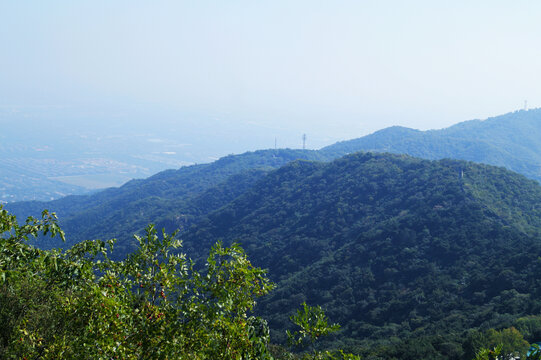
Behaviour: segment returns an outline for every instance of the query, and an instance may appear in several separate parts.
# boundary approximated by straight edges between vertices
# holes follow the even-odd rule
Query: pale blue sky
[[[151,115],[153,109],[169,112],[168,122],[194,121],[202,125],[211,120],[232,128],[250,129],[250,134],[239,133],[239,139],[253,135],[263,144],[251,144],[247,147],[270,147],[276,136],[283,140],[281,146],[292,146],[304,131],[315,148],[342,139],[358,137],[387,126],[400,125],[423,129],[444,127],[460,121],[496,115],[519,109],[527,99],[531,108],[541,106],[541,1],[384,1],[293,1],[216,1],[0,0],[0,110],[4,108],[3,120],[10,121],[5,109],[29,109],[63,109],[63,117],[76,119],[81,112],[99,111],[99,121],[124,117],[142,126],[151,125],[159,132],[163,119],[158,116],[131,116],[141,108]]]

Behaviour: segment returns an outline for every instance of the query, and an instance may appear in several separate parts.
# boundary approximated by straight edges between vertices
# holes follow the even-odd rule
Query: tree
[[[269,334],[265,321],[249,315],[258,297],[267,294],[273,287],[261,269],[252,266],[242,249],[237,244],[225,249],[219,242],[211,249],[204,271],[195,271],[193,263],[178,251],[182,242],[164,232],[160,238],[152,225],[147,228],[145,237],[136,237],[138,249],[120,262],[109,259],[115,241],[84,241],[67,250],[40,250],[25,242],[32,236],[47,234],[63,236],[54,215],[44,212],[41,220],[29,218],[23,226],[18,225],[15,217],[0,209],[0,297],[0,315],[3,322],[1,357],[87,359],[111,358],[132,359],[188,358],[197,359],[264,359],[269,357],[267,349]]]
[[[305,352],[302,357],[303,360],[324,360],[322,359],[331,360],[339,359],[348,360],[359,360],[361,357],[351,354],[347,354],[340,350],[332,352],[330,351],[319,351],[315,349],[314,344],[321,336],[326,336],[339,330],[340,326],[337,324],[328,325],[328,320],[322,308],[318,306],[309,306],[304,302],[300,310],[289,319],[301,329],[294,332],[287,331],[288,340],[292,346],[309,347],[309,351]]]
[[[495,360],[499,359],[499,357],[502,351],[502,346],[500,343],[500,345],[493,349],[482,349],[478,351],[474,360]]]
[[[477,340],[477,342],[483,344],[481,348],[477,353],[475,360],[488,360],[492,359],[509,360],[520,358],[529,359],[535,359],[539,355],[538,351],[535,351],[528,353],[529,344],[524,339],[521,333],[516,328],[512,327],[498,331],[493,329],[490,329],[483,333]]]
[[[269,331],[266,320],[250,315],[257,298],[268,293],[274,286],[267,278],[264,270],[253,266],[240,246],[223,247],[219,242],[213,246],[202,270],[196,270],[194,263],[179,251],[182,244],[174,235],[163,232],[160,237],[152,224],[147,227],[145,237],[135,236],[138,248],[123,260],[117,261],[111,259],[115,241],[83,241],[66,250],[41,250],[26,242],[32,237],[47,235],[65,237],[54,215],[44,211],[40,220],[29,217],[21,227],[15,218],[0,206],[0,320],[3,325],[0,329],[0,357],[30,359],[193,359],[260,360],[271,359]],[[339,351],[317,351],[312,347],[316,339],[337,330],[339,325],[329,325],[322,308],[305,305],[291,320],[302,329],[290,335],[298,345],[310,341],[312,352],[303,354],[303,359],[359,359],[359,357]],[[292,353],[284,353],[283,358],[294,358]]]

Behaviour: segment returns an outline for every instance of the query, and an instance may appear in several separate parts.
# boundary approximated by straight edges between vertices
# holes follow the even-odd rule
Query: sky
[[[160,134],[170,130],[199,128],[222,153],[238,152],[242,147],[249,149],[274,147],[275,138],[279,147],[300,147],[302,134],[306,133],[308,148],[317,148],[341,140],[359,137],[389,126],[398,125],[421,129],[438,129],[466,120],[490,117],[523,108],[527,100],[529,108],[541,107],[541,21],[541,2],[532,0],[498,1],[420,1],[274,0],[270,1],[94,0],[0,0],[0,124],[5,127],[24,123],[17,114],[73,128],[88,126],[89,120],[96,131],[113,126],[135,128]]]

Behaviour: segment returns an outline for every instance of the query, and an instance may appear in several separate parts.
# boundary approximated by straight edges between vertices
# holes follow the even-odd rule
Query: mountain
[[[175,144],[153,138],[136,140],[147,142],[144,148],[146,152],[128,155],[127,149],[135,149],[127,145],[126,134],[111,136],[104,139],[95,134],[91,136],[83,133],[65,134],[55,142],[55,133],[41,127],[26,135],[22,144],[19,139],[19,133],[0,134],[0,148],[0,202],[10,202],[35,199],[44,201],[70,194],[81,194],[90,189],[121,182],[129,178],[147,176],[152,170],[165,167],[168,160],[160,158],[172,152],[166,150]],[[358,139],[339,142],[319,150],[320,158],[333,159],[352,152],[363,151],[402,153],[428,159],[454,158],[502,166],[537,180],[541,180],[541,108],[527,111],[518,111],[482,121],[478,120],[466,121],[442,130],[421,131],[397,126],[384,129]],[[48,135],[49,141],[44,140],[44,131]],[[170,167],[180,162],[171,160]],[[147,152],[159,154],[152,158]],[[97,147],[102,152],[90,151]],[[111,154],[120,155],[110,159]]]
[[[352,140],[340,142],[321,149],[320,152],[331,157],[359,151],[387,152],[404,154],[427,159],[433,159],[454,158],[505,167],[533,179],[541,181],[541,108],[527,111],[519,111],[483,120],[465,121],[445,129],[437,130],[421,131],[397,126],[384,129],[367,136]]]
[[[175,170],[167,170],[143,180],[133,180],[118,188],[112,188],[89,195],[70,196],[49,202],[32,201],[28,202],[9,203],[5,206],[22,220],[30,215],[38,216],[44,208],[56,212],[63,228],[67,232],[69,242],[65,244],[44,239],[41,244],[44,248],[66,246],[87,239],[106,238],[115,238],[119,239],[118,248],[122,251],[128,251],[133,234],[139,232],[151,221],[172,231],[179,227],[185,227],[199,217],[228,203],[248,188],[258,179],[270,171],[297,159],[325,160],[324,156],[314,151],[302,150],[280,149],[276,150],[263,150],[224,157],[212,163],[188,166]]]
[[[254,121],[243,121],[226,114],[205,114],[131,104],[121,109],[115,104],[114,109],[109,107],[79,106],[75,107],[54,107],[0,106],[0,203],[31,200],[47,201],[71,194],[80,194],[110,187],[117,187],[132,179],[142,179],[167,169],[176,169],[186,165],[207,163],[231,153],[237,154],[250,149],[260,149],[275,144],[275,138],[282,144],[300,144],[300,132],[269,127]],[[325,145],[325,141],[312,138],[311,143],[319,147]]]
[[[44,207],[57,213],[72,242],[90,238],[118,237],[123,242],[130,241],[132,233],[142,230],[147,223],[152,222],[167,225],[185,227],[201,215],[201,210],[186,210],[185,203],[190,198],[198,196],[203,192],[226,181],[229,176],[253,169],[267,170],[274,169],[296,159],[328,161],[352,152],[363,151],[402,153],[428,159],[454,158],[486,163],[506,167],[534,179],[540,180],[541,144],[541,109],[511,113],[482,121],[476,120],[464,122],[443,130],[422,131],[398,127],[388,128],[358,139],[337,143],[317,151],[292,150],[288,149],[258,151],[224,157],[212,163],[186,166],[176,170],[167,170],[143,180],[133,180],[118,188],[112,188],[85,196],[72,196],[49,202],[10,203],[8,208],[22,218],[31,215],[37,215]],[[246,188],[240,187],[221,203],[216,204],[216,209],[242,192]],[[110,231],[114,227],[116,232]]]
[[[333,320],[343,323],[343,333],[333,341],[358,350],[371,349],[385,353],[407,341],[419,341],[429,349],[425,358],[459,359],[463,355],[450,356],[450,347],[457,354],[463,354],[461,339],[467,329],[510,325],[518,316],[541,312],[539,297],[541,287],[535,276],[541,270],[539,241],[541,192],[538,183],[501,168],[454,160],[428,161],[402,155],[358,153],[326,163],[322,162],[357,149],[354,141],[315,151],[289,150],[266,150],[225,157],[213,163],[196,165],[163,172],[144,180],[134,180],[121,187],[83,196],[72,196],[51,202],[28,202],[7,204],[9,209],[20,217],[38,213],[45,208],[56,211],[68,235],[68,245],[89,238],[119,238],[117,252],[130,251],[130,237],[151,221],[170,231],[181,227],[186,252],[203,255],[214,241],[221,239],[226,243],[240,241],[256,265],[268,268],[270,277],[279,284],[278,290],[261,304],[258,311],[270,318],[276,339],[283,339],[283,330],[291,311],[303,301],[324,306]],[[411,136],[429,137],[431,133],[401,128],[391,128],[358,140],[366,145],[369,138],[374,146],[400,144]],[[457,125],[454,132],[486,126],[512,115]],[[63,244],[39,240],[44,248]]]
[[[541,269],[541,186],[536,182],[502,168],[454,160],[427,161],[403,155],[358,153],[327,163],[296,161],[270,173],[256,182],[254,186],[225,206],[209,214],[181,236],[189,254],[203,254],[216,239],[228,244],[239,242],[247,251],[254,264],[268,269],[269,275],[278,285],[277,290],[263,301],[258,311],[267,318],[275,331],[274,338],[284,340],[283,332],[293,311],[302,301],[323,306],[331,318],[343,325],[343,331],[335,343],[359,351],[380,347],[382,352],[389,351],[389,347],[407,339],[446,342],[445,350],[434,348],[427,358],[462,359],[462,341],[468,329],[507,326],[519,317],[541,312],[541,282],[537,279]]]

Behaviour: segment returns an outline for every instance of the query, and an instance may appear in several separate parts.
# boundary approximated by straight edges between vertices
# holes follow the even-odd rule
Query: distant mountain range
[[[509,326],[520,316],[541,312],[541,283],[537,280],[541,269],[541,187],[538,182],[503,168],[520,169],[532,179],[538,179],[537,157],[541,110],[522,111],[483,121],[464,122],[447,129],[423,132],[399,127],[389,128],[359,139],[338,143],[318,151],[296,150],[264,150],[228,156],[209,164],[196,165],[166,171],[91,195],[68,197],[50,202],[25,202],[8,204],[8,209],[20,217],[38,214],[44,208],[57,212],[70,244],[86,239],[116,237],[119,241],[115,251],[121,256],[132,249],[131,236],[151,221],[171,232],[180,227],[186,253],[200,261],[212,243],[220,239],[225,243],[240,242],[255,265],[269,269],[269,276],[279,285],[277,290],[260,304],[258,311],[270,320],[276,339],[283,340],[288,316],[303,301],[324,306],[332,320],[342,322],[343,330],[333,343],[387,358],[402,358],[391,354],[404,341],[415,338],[426,350],[420,358],[464,359],[463,341],[467,329]],[[500,167],[442,158],[467,158],[473,160],[491,162]],[[442,161],[430,161],[403,155],[377,152],[402,152]],[[42,247],[60,246],[58,242],[39,239]]]
[[[86,191],[122,183],[128,179],[144,177],[166,166],[183,162],[179,160],[184,156],[184,162],[201,162],[195,154],[200,152],[186,151],[176,154],[179,146],[175,141],[152,138],[145,139],[139,134],[110,136],[102,138],[95,134],[65,134],[61,137],[48,129],[38,128],[21,140],[16,133],[0,133],[0,203],[28,200],[51,200],[70,194],[80,194]],[[400,127],[391,127],[357,139],[337,143],[319,150],[320,158],[332,159],[357,151],[367,151],[401,153],[428,159],[455,158],[506,167],[539,181],[541,176],[541,109],[518,111],[482,121],[478,120],[463,122],[449,128],[440,130],[422,131]],[[197,136],[197,141],[204,140]]]
[[[466,121],[444,129],[438,130],[421,131],[397,126],[384,129],[367,136],[352,140],[340,142],[319,150],[327,156],[339,156],[358,151],[365,151],[386,152],[404,154],[427,159],[438,159],[449,158],[466,160],[498,166],[502,166],[541,182],[541,108],[527,111],[519,111],[483,120]]]
[[[482,121],[478,120],[467,121],[443,130],[420,131],[401,127],[391,127],[361,138],[337,143],[317,151],[284,149],[274,150],[263,150],[237,155],[231,155],[209,164],[200,164],[162,172],[143,180],[133,180],[118,188],[111,188],[91,195],[71,196],[51,202],[31,202],[13,203],[8,207],[20,216],[37,215],[44,207],[56,211],[72,241],[101,237],[115,237],[128,241],[133,233],[140,231],[149,221],[164,225],[170,228],[192,224],[201,216],[226,204],[243,190],[241,185],[222,198],[222,202],[204,206],[205,212],[193,205],[195,199],[223,182],[227,182],[230,176],[253,171],[260,176],[295,159],[330,161],[346,154],[361,151],[400,153],[427,159],[454,158],[502,166],[536,180],[540,181],[541,147],[541,109],[511,113]]]

